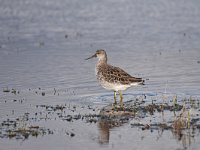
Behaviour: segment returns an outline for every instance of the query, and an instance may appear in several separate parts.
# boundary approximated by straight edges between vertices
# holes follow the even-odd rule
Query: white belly
[[[111,83],[104,81],[100,81],[101,86],[104,88],[108,90],[121,91],[125,90],[130,87],[132,86],[130,85],[123,85],[119,84]]]

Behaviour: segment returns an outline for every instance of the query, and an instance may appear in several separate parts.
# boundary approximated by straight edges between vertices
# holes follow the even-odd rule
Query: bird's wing
[[[110,65],[108,65],[105,70],[106,71],[102,72],[102,74],[104,77],[106,81],[114,83],[126,84],[130,84],[135,82],[135,83],[139,82],[137,83],[143,82],[142,78],[139,78],[133,77],[120,68],[119,67],[115,67]]]

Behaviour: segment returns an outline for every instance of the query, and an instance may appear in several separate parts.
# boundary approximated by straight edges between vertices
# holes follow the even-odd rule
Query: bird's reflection
[[[100,121],[98,122],[99,134],[99,143],[101,144],[105,144],[109,143],[110,130],[111,126],[109,122],[104,121]]]
[[[115,128],[121,126],[125,123],[127,123],[128,120],[123,120],[120,118],[116,119],[112,119],[108,120],[104,119],[100,119],[98,122],[99,136],[99,144],[107,144],[109,143],[110,133],[110,129]]]
[[[109,105],[101,109],[100,114],[99,112],[100,117],[98,121],[99,137],[99,144],[107,144],[109,143],[110,133],[110,129],[115,128],[121,126],[126,123],[128,123],[130,117],[131,118],[133,115],[133,113],[129,111],[125,110],[121,110],[121,108],[115,107],[115,109],[113,112],[113,106],[111,105]]]

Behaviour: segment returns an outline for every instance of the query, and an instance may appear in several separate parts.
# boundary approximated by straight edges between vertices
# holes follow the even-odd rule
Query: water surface
[[[164,94],[171,98],[176,94],[181,99],[187,97],[199,98],[200,84],[200,13],[200,2],[196,0],[185,1],[163,0],[152,1],[144,0],[140,1],[136,0],[124,0],[94,1],[90,0],[78,1],[60,0],[56,1],[52,0],[39,0],[41,1],[21,0],[16,1],[8,0],[1,0],[0,11],[0,89],[0,111],[1,121],[10,118],[14,118],[29,112],[34,114],[36,105],[41,104],[47,104],[52,105],[74,103],[77,105],[91,105],[100,109],[113,101],[112,96],[112,92],[104,90],[96,81],[94,70],[96,60],[85,61],[84,59],[94,54],[97,49],[106,49],[109,63],[122,68],[132,75],[148,79],[145,86],[128,89],[125,93],[125,101],[136,97],[140,97],[144,94],[148,95],[147,101],[151,101],[151,96],[161,96]],[[57,133],[52,136],[47,136],[30,139],[22,143],[16,140],[0,139],[2,149],[47,149],[46,145],[48,145],[48,149],[69,149],[88,149],[92,148],[99,149],[103,147],[98,142],[99,137],[98,124],[85,124],[81,122],[69,124],[57,121],[50,121],[50,123],[37,123],[55,129]],[[129,123],[117,128],[111,129],[109,137],[109,144],[103,148],[114,149],[120,149],[126,147],[124,144],[131,149],[154,149],[159,146],[165,149],[173,148],[178,149],[183,147],[170,132],[165,132],[159,139],[157,133],[148,131],[143,132],[131,127]],[[73,128],[77,135],[73,138],[66,137],[66,135],[62,134],[62,130],[72,130]],[[5,93],[2,90],[8,87],[10,89],[14,88],[21,92],[17,95]],[[199,139],[197,135],[195,143],[189,148],[196,149],[200,146]],[[13,103],[13,99],[24,99],[23,104],[17,103]],[[41,97],[41,91],[45,91],[46,95]],[[143,143],[152,143],[146,147]],[[54,89],[58,92],[54,96]],[[14,108],[15,114],[11,114]],[[84,111],[80,108],[80,112]],[[34,93],[38,91],[39,94]]]

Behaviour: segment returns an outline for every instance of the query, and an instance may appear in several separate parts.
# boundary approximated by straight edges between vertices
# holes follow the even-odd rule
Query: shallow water
[[[94,68],[96,60],[85,61],[84,59],[93,54],[96,50],[101,48],[106,49],[108,56],[108,60],[110,64],[121,67],[132,75],[141,77],[148,79],[145,86],[128,89],[125,93],[124,97],[125,101],[137,97],[141,97],[143,94],[148,95],[146,101],[151,101],[153,97],[161,97],[164,93],[169,99],[177,94],[180,99],[187,97],[200,98],[200,27],[200,2],[196,0],[185,1],[164,0],[150,1],[127,0],[93,1],[89,0],[81,1],[76,0],[72,1],[65,0],[39,0],[41,1],[21,0],[16,1],[8,0],[4,1],[0,0],[0,89],[0,122],[9,118],[15,118],[22,115],[27,112],[33,114],[39,110],[34,106],[42,104],[57,105],[63,104],[86,105],[91,105],[96,108],[97,112],[104,106],[112,102],[112,92],[104,90],[96,81],[94,73]],[[99,149],[103,147],[99,142],[99,128],[97,124],[86,124],[82,122],[68,123],[50,120],[46,122],[34,122],[34,124],[39,124],[55,130],[55,134],[42,137],[30,138],[23,142],[16,140],[0,139],[0,144],[2,149],[36,149],[36,145],[41,149],[53,149],[57,148],[64,149],[87,149],[92,148]],[[170,131],[164,132],[160,138],[158,133],[147,131],[142,131],[136,128],[131,128],[130,123],[120,127],[111,129],[108,144],[102,148],[115,149],[127,148],[134,149],[147,149],[160,147],[164,149],[172,148],[177,149],[184,147],[174,136]],[[188,148],[197,149],[199,144],[199,134]],[[74,129],[76,136],[72,138],[65,135],[62,130],[70,130]],[[7,87],[11,89],[13,88],[21,92],[17,95],[3,92]],[[75,113],[90,113],[90,110],[80,109]],[[45,91],[45,96],[41,96],[41,91]],[[18,100],[23,100],[23,103],[19,103]],[[12,101],[17,98],[17,102]],[[14,115],[11,110],[15,111]]]

